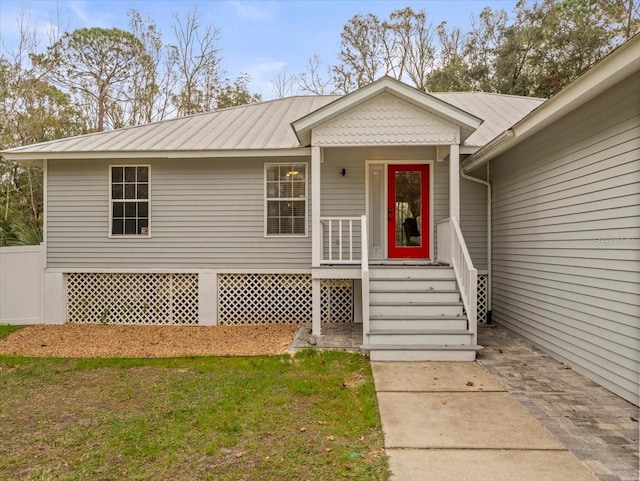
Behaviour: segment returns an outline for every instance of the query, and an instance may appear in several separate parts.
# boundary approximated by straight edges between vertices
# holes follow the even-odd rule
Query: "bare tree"
[[[275,98],[280,99],[297,94],[297,76],[287,73],[286,67],[284,67],[273,74],[271,78],[271,87]]]
[[[202,26],[201,15],[195,7],[182,16],[178,13],[174,14],[173,30],[177,41],[176,45],[172,47],[175,57],[179,85],[177,94],[173,96],[173,102],[177,109],[177,113],[181,116],[215,109],[217,93],[219,89],[223,72],[219,55],[220,51],[218,44],[220,33],[218,29],[212,24]]]
[[[329,66],[324,65],[317,54],[309,58],[307,62],[307,71],[302,73],[298,77],[298,85],[300,92],[307,94],[320,95],[325,95],[333,92],[332,85],[331,70]],[[323,77],[321,70],[324,68],[326,76]]]

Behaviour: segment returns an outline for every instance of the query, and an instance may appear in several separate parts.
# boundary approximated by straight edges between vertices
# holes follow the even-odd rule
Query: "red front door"
[[[429,202],[429,164],[398,165],[391,163],[388,167],[388,200],[387,204],[388,226],[388,258],[429,258],[430,252],[429,213],[430,209]]]

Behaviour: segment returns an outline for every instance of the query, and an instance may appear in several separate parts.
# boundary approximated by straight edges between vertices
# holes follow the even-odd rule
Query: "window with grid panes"
[[[149,236],[149,166],[111,166],[111,236]]]
[[[307,217],[307,178],[306,173],[307,165],[303,163],[281,163],[277,164],[265,164],[266,225],[265,233],[269,236],[285,235],[294,236],[298,235],[302,236],[306,235]]]

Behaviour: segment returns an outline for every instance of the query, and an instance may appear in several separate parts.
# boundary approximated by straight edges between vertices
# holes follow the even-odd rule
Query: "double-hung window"
[[[123,236],[131,236],[148,237],[150,233],[149,229],[150,211],[149,205],[150,189],[150,166],[146,165],[124,166],[110,166],[110,235],[114,237]]]
[[[270,236],[305,236],[307,232],[307,163],[283,163],[273,164],[268,162],[265,166],[265,235]]]

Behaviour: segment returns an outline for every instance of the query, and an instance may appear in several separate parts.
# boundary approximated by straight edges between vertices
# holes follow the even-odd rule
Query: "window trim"
[[[269,239],[290,238],[305,238],[309,236],[309,204],[310,182],[309,161],[287,161],[285,162],[268,162],[264,163],[263,182],[263,211],[264,237]],[[287,165],[296,165],[294,164],[305,165],[305,199],[304,197],[305,207],[304,234],[268,234],[268,202],[271,201],[285,200],[300,201],[300,199],[288,198],[275,198],[269,199],[267,195],[267,180],[268,176],[267,171],[269,167]]]
[[[151,188],[152,190],[151,164],[109,164],[108,169],[109,172],[108,177],[109,217],[108,230],[108,238],[113,239],[148,239],[152,237],[151,232]],[[147,167],[148,171],[148,196],[147,200],[148,206],[148,230],[146,235],[142,234],[113,234],[113,203],[114,199],[112,197],[112,167]],[[139,199],[131,200],[132,201],[139,201]]]

